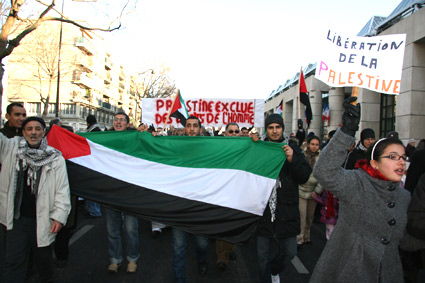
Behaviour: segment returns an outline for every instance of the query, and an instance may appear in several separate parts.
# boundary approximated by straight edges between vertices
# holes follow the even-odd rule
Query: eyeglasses
[[[379,158],[387,158],[394,161],[399,161],[401,159],[405,160],[403,161],[407,161],[409,160],[408,157],[399,155],[394,153],[392,154],[390,154],[386,156],[382,156]]]
[[[228,133],[233,134],[235,132],[237,134],[241,132],[238,130],[232,131],[234,130],[228,130]]]
[[[126,122],[126,119],[124,118],[115,118],[114,121],[117,122]]]

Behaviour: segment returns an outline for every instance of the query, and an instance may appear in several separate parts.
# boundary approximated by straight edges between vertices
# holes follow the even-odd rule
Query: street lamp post
[[[56,104],[55,115],[58,119],[59,117],[59,109],[60,103],[59,105],[60,95],[60,74],[61,54],[62,41],[63,27],[63,22],[61,21],[60,31],[59,38],[58,58],[58,64],[57,81],[57,85]],[[73,0],[71,1],[80,2],[95,2],[98,0]],[[64,4],[65,0],[62,0],[61,17],[62,20],[63,18],[64,8]]]
[[[58,58],[58,63],[57,82],[57,87],[56,104],[55,115],[58,119],[59,117],[59,109],[60,103],[59,105],[60,89],[60,73],[61,53],[62,40],[63,26],[63,22],[61,21],[59,40],[59,46],[58,53],[59,51]],[[62,3],[61,15],[61,19],[63,19],[64,5],[65,0],[63,0]]]

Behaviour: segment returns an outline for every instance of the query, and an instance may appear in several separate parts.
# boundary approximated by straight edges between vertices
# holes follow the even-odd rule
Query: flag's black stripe
[[[240,242],[247,241],[252,235],[255,230],[258,221],[260,217],[256,215],[234,209],[219,206],[169,195],[128,183],[68,161],[67,162],[68,176],[72,193],[87,199],[93,200],[116,209],[128,212],[149,220],[155,221],[193,233],[215,238],[219,238],[234,242]]]
[[[170,116],[180,120],[180,123],[184,126],[185,126],[186,120],[185,116],[183,116],[183,114],[178,111],[175,111],[175,112],[170,115]]]

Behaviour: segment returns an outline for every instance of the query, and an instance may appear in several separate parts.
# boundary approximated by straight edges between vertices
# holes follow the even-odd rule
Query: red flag
[[[307,125],[310,125],[310,123],[312,119],[312,111],[308,93],[304,78],[304,76],[302,71],[301,69],[299,81],[300,85],[300,100],[306,107],[306,111],[305,109],[306,115]]]

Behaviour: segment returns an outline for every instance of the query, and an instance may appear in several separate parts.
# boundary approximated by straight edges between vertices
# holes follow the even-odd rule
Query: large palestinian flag
[[[256,143],[249,138],[235,137],[200,137],[162,136],[153,137],[150,133],[134,131],[85,133],[77,135],[54,125],[48,136],[48,144],[61,151],[67,162],[68,174],[72,193],[114,208],[138,215],[146,219],[163,223],[192,233],[239,242],[248,240],[254,231],[258,220],[262,215],[267,205],[271,192],[285,159],[281,144],[260,141]]]

